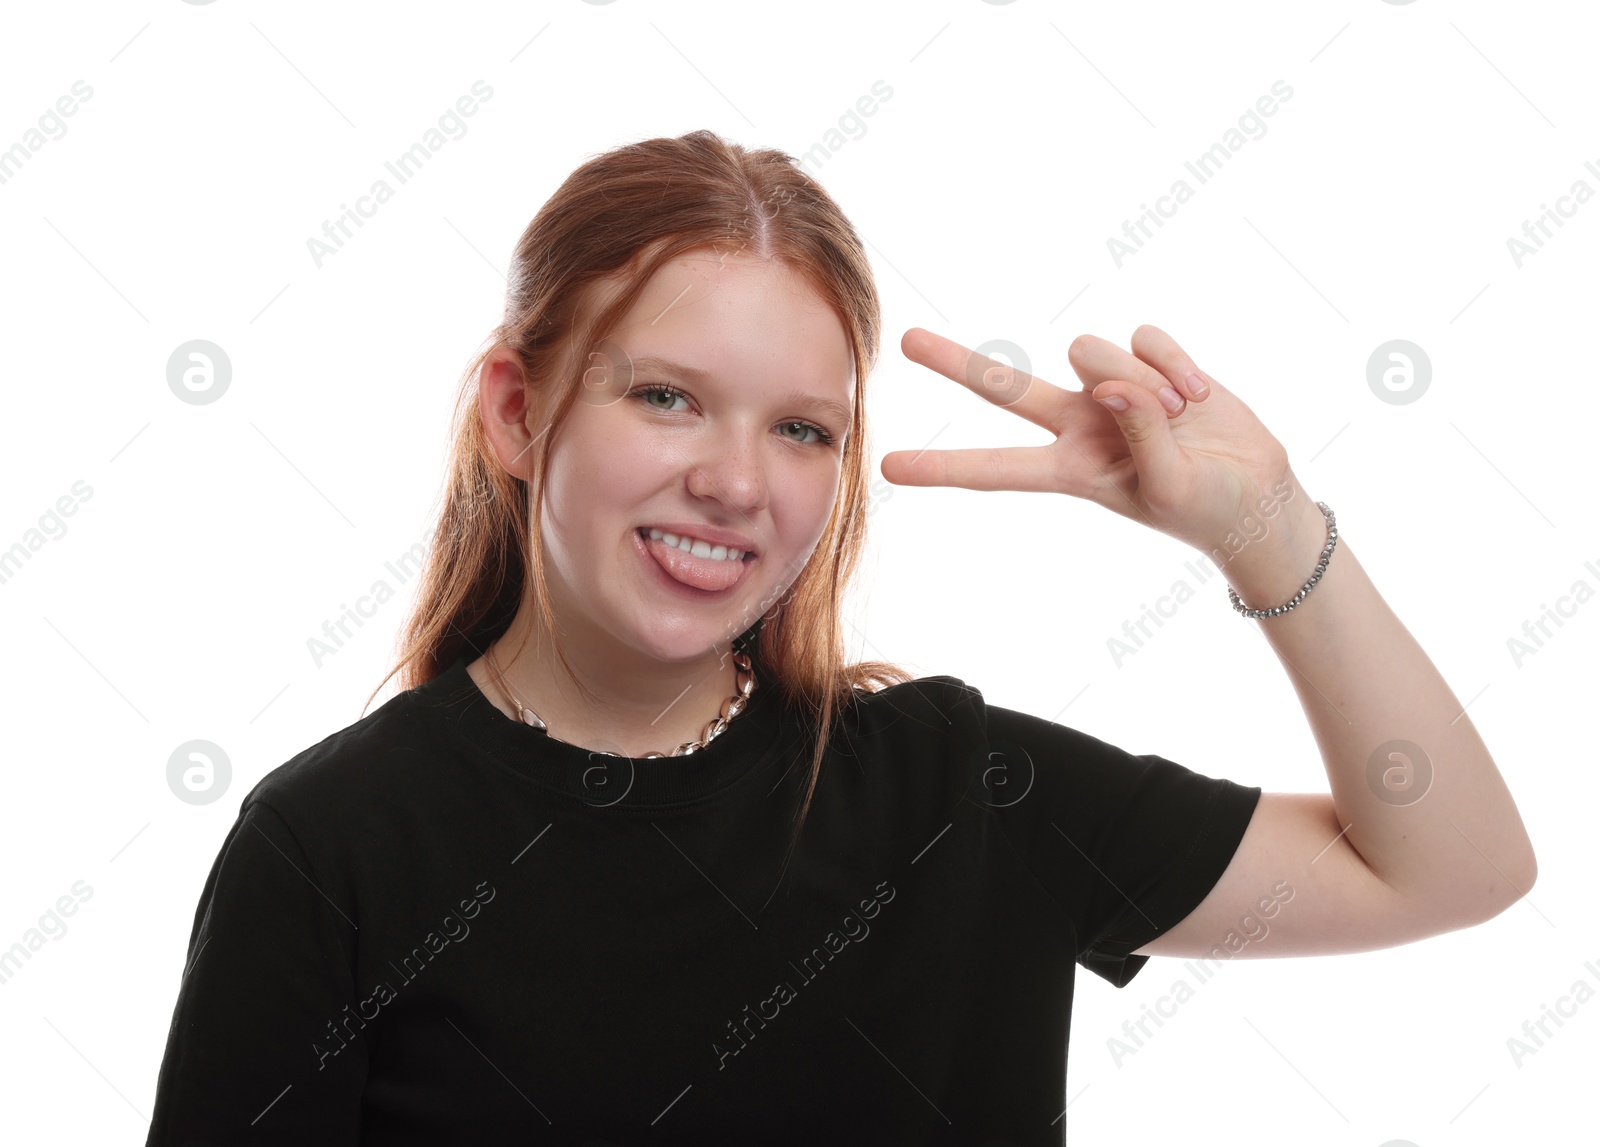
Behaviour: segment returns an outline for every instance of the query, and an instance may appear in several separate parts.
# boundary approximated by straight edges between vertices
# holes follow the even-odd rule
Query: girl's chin
[[[638,619],[632,627],[631,635],[623,639],[642,656],[662,663],[681,663],[685,665],[720,663],[730,651],[734,640],[755,622],[740,623],[731,618],[724,622],[701,625],[688,624],[667,630],[648,619]]]

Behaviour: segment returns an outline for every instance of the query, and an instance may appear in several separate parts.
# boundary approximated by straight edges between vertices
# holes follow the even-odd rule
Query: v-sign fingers
[[[1071,393],[1041,379],[974,352],[949,339],[921,328],[910,328],[902,338],[901,349],[907,358],[961,384],[991,403],[1005,409],[1054,434],[1060,433]]]
[[[1060,454],[1051,446],[1030,446],[909,451],[892,451],[883,457],[879,466],[885,478],[900,486],[947,486],[979,491],[1063,492],[1082,496],[1089,487],[1069,489],[1060,472]]]

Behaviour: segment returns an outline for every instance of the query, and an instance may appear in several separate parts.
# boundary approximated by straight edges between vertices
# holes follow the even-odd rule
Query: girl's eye
[[[672,409],[671,407],[655,405],[648,400],[650,395],[664,395],[671,399],[684,399],[685,397],[682,392],[673,387],[664,385],[654,385],[640,388],[633,392],[635,396],[653,409],[668,411]]]
[[[817,436],[809,441],[800,440],[802,445],[815,443],[825,446],[831,446],[834,441],[834,436],[823,428],[812,423],[801,421],[791,421],[781,424],[782,428],[786,431],[792,428],[798,428],[803,432],[810,432]]]
[[[687,396],[677,388],[666,384],[654,384],[637,387],[629,395],[642,402],[651,409],[664,412],[680,412],[681,408],[677,409],[651,401],[653,396],[663,396],[670,401],[677,400],[687,402]],[[802,437],[789,439],[803,445],[818,445],[831,448],[835,440],[835,436],[821,426],[801,420],[791,420],[780,425],[785,432],[797,428],[802,432]],[[815,436],[809,439],[803,437],[806,432]]]

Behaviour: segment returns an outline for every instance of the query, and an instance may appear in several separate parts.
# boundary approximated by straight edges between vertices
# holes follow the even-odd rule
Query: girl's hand
[[[1107,340],[1083,334],[1068,348],[1068,358],[1085,388],[1070,392],[994,361],[920,327],[909,330],[900,344],[906,356],[1057,436],[1050,445],[951,450],[891,451],[881,461],[882,476],[898,485],[951,486],[975,490],[1053,491],[1087,499],[1206,552],[1224,545],[1247,516],[1291,497],[1297,488],[1283,447],[1242,401],[1201,370],[1166,331],[1144,324],[1132,334],[1132,355]],[[1179,398],[1176,413],[1166,410],[1157,393],[1170,386]],[[1129,403],[1126,410],[1114,411],[1101,403],[1117,397]]]

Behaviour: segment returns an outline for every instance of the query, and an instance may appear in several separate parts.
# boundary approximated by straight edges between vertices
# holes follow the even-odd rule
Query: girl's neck
[[[466,668],[483,693],[507,717],[520,721],[519,705],[531,708],[546,724],[551,737],[585,748],[636,757],[652,752],[669,754],[682,743],[702,738],[706,725],[720,714],[723,702],[735,692],[737,677],[731,654],[726,651],[685,666],[668,666],[658,662],[609,662],[581,656],[584,648],[592,650],[595,644],[568,642],[567,659],[595,696],[591,700],[569,679],[541,631],[525,634],[515,625]]]

